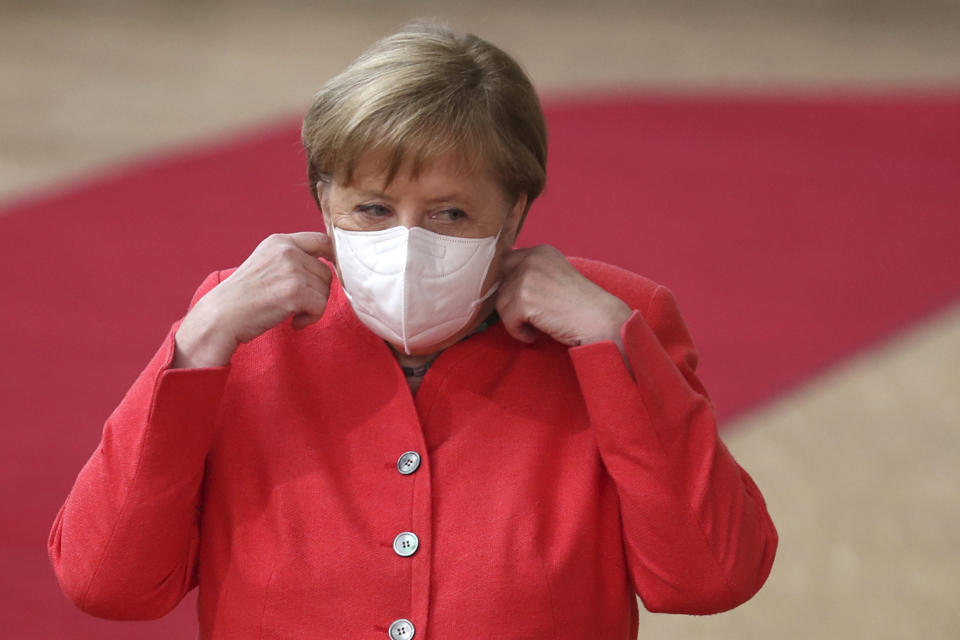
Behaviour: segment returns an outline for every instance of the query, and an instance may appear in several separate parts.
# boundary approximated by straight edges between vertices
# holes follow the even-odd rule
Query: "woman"
[[[765,581],[778,540],[758,489],[718,439],[713,410],[695,374],[697,355],[670,291],[646,279],[598,262],[566,259],[554,248],[511,249],[527,212],[545,183],[546,131],[536,93],[517,64],[492,44],[429,25],[415,25],[378,43],[320,91],[303,124],[311,187],[328,231],[270,236],[237,269],[213,273],[104,427],[102,443],[82,471],[54,525],[48,549],[62,587],[78,606],[94,615],[128,620],[164,616],[196,585],[202,638],[461,638],[482,635],[515,638],[635,638],[639,627],[635,592],[651,611],[705,614],[732,608],[750,598]]]

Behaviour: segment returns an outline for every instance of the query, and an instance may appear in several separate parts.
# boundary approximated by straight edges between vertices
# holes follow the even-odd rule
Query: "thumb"
[[[503,327],[513,338],[526,343],[532,343],[537,339],[539,332],[536,328],[524,319],[522,315],[517,313],[512,305],[503,305],[502,307],[498,303],[498,311]]]
[[[540,333],[535,327],[528,323],[524,323],[507,329],[508,333],[512,333],[513,337],[523,342],[532,343],[536,341]]]
[[[291,319],[291,325],[293,329],[299,331],[320,320],[322,316],[306,313],[297,313]]]

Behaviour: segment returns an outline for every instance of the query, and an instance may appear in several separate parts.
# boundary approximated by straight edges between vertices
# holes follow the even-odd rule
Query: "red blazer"
[[[81,472],[51,530],[49,553],[64,592],[84,611],[107,618],[142,619],[162,616],[198,585],[200,638],[391,638],[444,639],[473,637],[634,639],[638,629],[637,593],[649,611],[708,614],[738,606],[759,590],[772,565],[778,538],[758,488],[719,440],[712,405],[694,372],[698,356],[670,291],[646,279],[602,263],[573,259],[576,268],[636,310],[621,330],[630,370],[613,341],[568,348],[543,336],[532,346],[516,341],[497,324],[445,350],[432,365],[414,397],[387,345],[358,322],[335,279],[324,318],[298,333],[285,322],[237,350],[229,367],[169,370],[178,322],[104,427],[101,443]],[[209,275],[196,293],[195,301],[230,272]]]

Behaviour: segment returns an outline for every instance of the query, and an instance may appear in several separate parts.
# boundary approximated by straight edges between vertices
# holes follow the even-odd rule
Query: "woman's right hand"
[[[293,328],[299,330],[319,320],[326,307],[332,275],[328,266],[316,259],[320,256],[334,261],[333,241],[327,234],[316,232],[302,232],[290,234],[274,234],[265,239],[235,272],[201,298],[187,314],[175,336],[176,349],[171,368],[191,368],[225,366],[239,345],[248,342],[291,316]]]

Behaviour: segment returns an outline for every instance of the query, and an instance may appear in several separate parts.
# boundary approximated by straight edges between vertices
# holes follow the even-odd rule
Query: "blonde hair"
[[[499,48],[472,34],[458,35],[442,24],[421,21],[409,24],[404,29],[375,43],[346,69],[323,85],[305,116],[301,138],[306,152],[310,186],[316,201],[318,182],[328,182],[335,177],[349,185],[359,160],[371,150],[384,154],[388,183],[407,160],[415,176],[428,161],[453,150],[466,162],[485,163],[510,198],[527,195],[527,207],[541,192],[545,182],[547,142],[546,126],[540,104],[531,82],[517,62]]]

